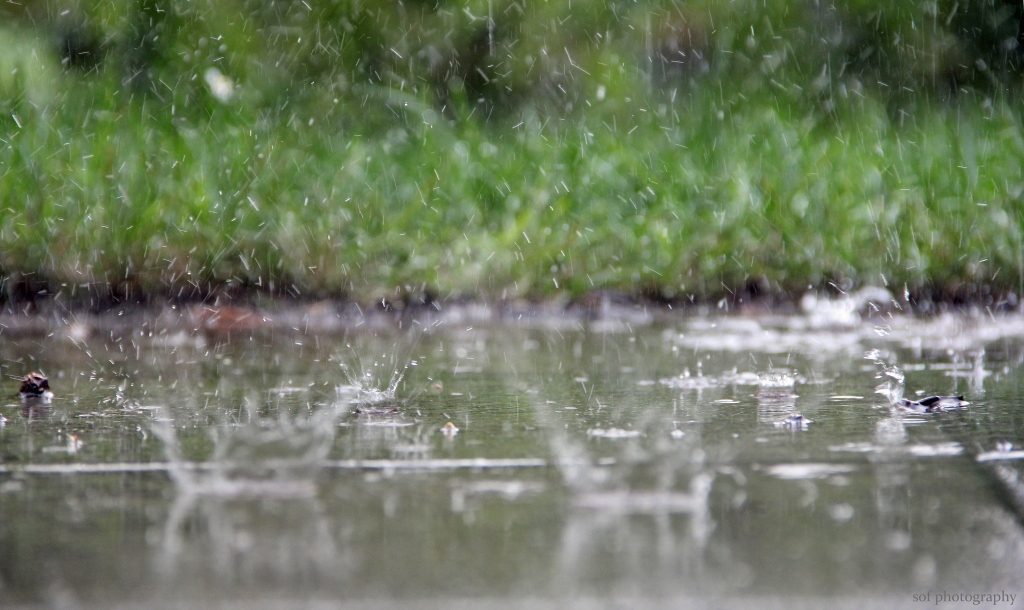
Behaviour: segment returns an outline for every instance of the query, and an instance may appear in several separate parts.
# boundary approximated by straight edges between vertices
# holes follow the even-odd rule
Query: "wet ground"
[[[4,426],[0,432],[0,606],[85,607],[310,607],[668,607],[935,607],[976,607],[956,595],[1007,595],[983,605],[1024,604],[1024,530],[1021,525],[1024,412],[1021,408],[1024,318],[973,315],[865,320],[843,306],[823,306],[796,317],[674,316],[584,320],[546,316],[479,324],[457,317],[408,316],[398,325],[353,326],[328,333],[239,328],[186,330],[138,322],[90,329],[62,326],[48,336],[0,334]],[[901,412],[894,399],[963,394],[969,406],[938,413]],[[56,395],[50,404],[19,400],[17,377],[34,370],[46,372]]]

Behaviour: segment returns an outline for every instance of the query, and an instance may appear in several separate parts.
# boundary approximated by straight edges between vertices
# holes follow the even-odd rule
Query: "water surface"
[[[273,332],[235,335],[170,331],[134,323],[107,335],[57,332],[48,337],[0,336],[5,424],[0,431],[0,602],[6,605],[154,606],[268,598],[284,608],[317,598],[386,605],[473,602],[498,606],[575,600],[598,607],[617,599],[635,606],[699,606],[711,598],[728,607],[755,607],[777,598],[814,605],[818,599],[913,606],[912,594],[931,590],[1024,593],[1024,543],[1014,451],[1024,447],[1019,378],[1024,355],[1023,323],[1015,317],[894,318],[883,324],[847,319],[681,316],[660,322],[551,318],[472,327],[443,319],[323,335]],[[963,393],[971,405],[958,411],[923,415],[899,413],[878,389],[915,396]],[[56,396],[51,405],[20,402],[15,377],[37,369],[49,374]],[[367,391],[385,391],[400,373],[393,400]],[[810,424],[779,425],[797,412]]]

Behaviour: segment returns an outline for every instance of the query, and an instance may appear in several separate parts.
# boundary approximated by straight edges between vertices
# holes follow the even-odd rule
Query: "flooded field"
[[[701,607],[713,599],[721,607],[817,605],[912,607],[933,606],[937,595],[1024,595],[1022,503],[1024,319],[989,315],[889,319],[883,324],[818,308],[826,314],[788,317],[682,316],[659,319],[526,318],[480,324],[440,316],[321,334],[309,332],[188,332],[133,322],[114,332],[65,327],[46,336],[0,334],[2,382],[0,454],[0,606],[157,607],[194,605],[307,607],[310,600],[346,602],[356,607]],[[17,379],[35,369],[49,375],[53,402],[19,399]],[[932,395],[964,396],[965,405],[926,413],[898,404]],[[975,606],[951,597],[939,607]]]

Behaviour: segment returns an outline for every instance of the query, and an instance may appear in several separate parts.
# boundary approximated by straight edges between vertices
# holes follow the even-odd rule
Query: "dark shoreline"
[[[808,291],[800,295],[761,294],[705,299],[654,299],[646,296],[606,290],[593,291],[578,298],[490,300],[463,298],[438,299],[424,293],[367,303],[344,298],[291,298],[262,295],[221,295],[203,300],[146,299],[129,301],[114,299],[90,303],[80,300],[67,303],[45,295],[31,300],[9,299],[0,306],[0,337],[62,334],[75,339],[131,327],[163,332],[202,333],[214,338],[261,333],[336,334],[365,329],[400,329],[412,325],[469,324],[485,325],[531,322],[547,324],[605,321],[641,325],[660,322],[670,322],[692,316],[731,315],[758,317],[791,316],[814,313],[808,309],[808,302],[842,303],[862,319],[908,315],[925,317],[947,313],[967,315],[1019,313],[1019,299],[1013,293],[977,299],[947,298],[908,299],[876,287],[847,292],[836,290]]]

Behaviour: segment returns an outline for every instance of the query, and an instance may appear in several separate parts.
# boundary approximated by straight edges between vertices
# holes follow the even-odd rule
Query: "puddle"
[[[733,600],[735,607],[755,607],[766,598],[844,599],[870,606],[874,594],[902,604],[921,588],[1024,589],[1024,531],[1021,527],[1024,420],[1018,413],[1024,357],[1024,322],[976,318],[888,319],[883,334],[848,307],[812,303],[813,313],[795,318],[687,318],[622,322],[429,325],[429,332],[381,328],[346,336],[247,335],[242,338],[151,333],[130,327],[110,334],[0,339],[0,390],[15,398],[0,403],[0,577],[0,605],[51,602],[56,574],[63,597],[84,608],[109,604],[196,605],[227,598],[395,600],[493,599],[631,599],[636,607],[655,607],[654,599]],[[19,402],[16,378],[31,370],[45,371],[56,396],[46,406]],[[934,396],[965,396],[966,407],[910,416],[896,408],[900,401]]]

